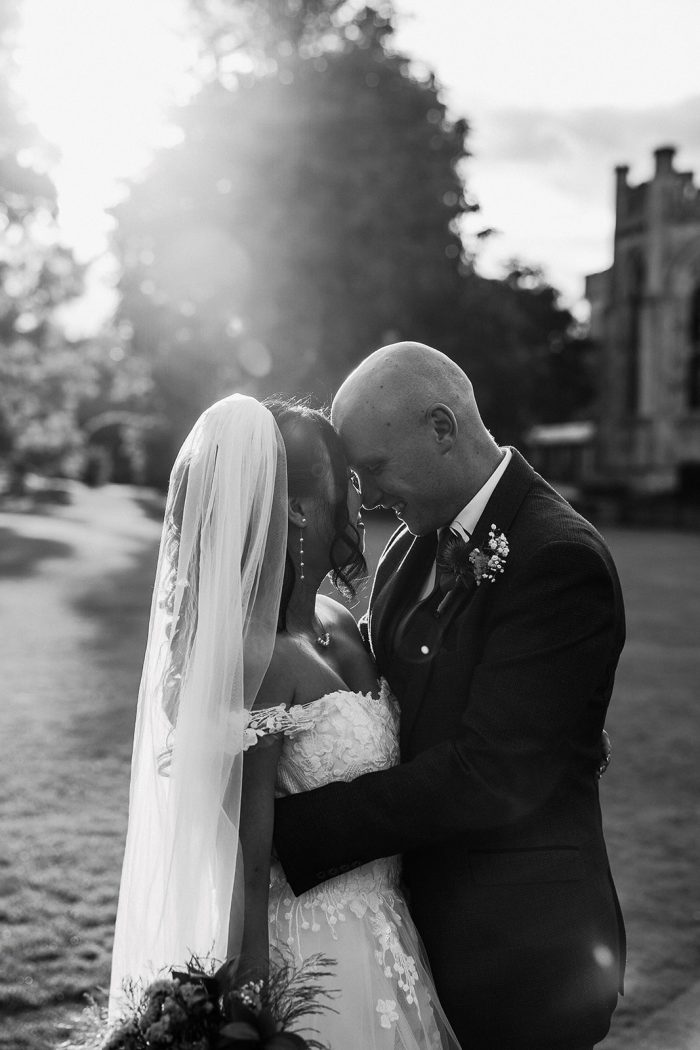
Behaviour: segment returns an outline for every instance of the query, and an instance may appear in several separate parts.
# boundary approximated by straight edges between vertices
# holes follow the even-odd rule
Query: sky
[[[610,266],[613,228],[613,167],[629,163],[631,182],[645,181],[652,173],[654,147],[669,144],[678,146],[677,167],[700,174],[700,5],[697,0],[585,0],[394,0],[398,16],[395,47],[435,71],[451,114],[468,118],[470,159],[465,163],[465,181],[482,208],[468,223],[467,235],[487,226],[497,230],[481,250],[480,270],[496,276],[511,257],[543,267],[545,274],[582,317],[584,275]],[[64,159],[56,175],[64,233],[83,258],[103,252],[108,225],[103,209],[115,198],[117,178],[138,171],[153,143],[168,141],[161,114],[169,98],[185,98],[192,87],[183,74],[193,46],[182,34],[181,5],[174,0],[23,0],[25,27],[23,43],[23,82],[30,113],[62,150]],[[110,269],[106,260],[93,281],[93,313],[105,308],[109,298],[98,286]]]
[[[511,255],[544,267],[549,280],[574,304],[583,296],[585,274],[608,268],[612,261],[614,166],[629,163],[631,182],[646,181],[653,172],[653,149],[665,144],[677,145],[676,167],[700,173],[700,3],[693,0],[485,0],[397,0],[402,17],[396,45],[420,57],[436,71],[452,113],[470,121],[469,147],[473,155],[466,167],[467,184],[483,208],[474,223],[503,231],[489,240],[481,268],[494,275]]]

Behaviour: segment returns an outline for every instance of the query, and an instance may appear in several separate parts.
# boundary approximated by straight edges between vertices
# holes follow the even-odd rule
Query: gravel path
[[[44,513],[0,514],[0,819],[3,831],[0,852],[0,1012],[11,1016],[0,1028],[0,1048],[42,1050],[55,1044],[55,1025],[107,971],[126,815],[128,784],[123,772],[129,755],[139,668],[133,654],[143,648],[159,523],[148,516],[133,490],[112,488],[95,491],[77,488],[74,504]]]

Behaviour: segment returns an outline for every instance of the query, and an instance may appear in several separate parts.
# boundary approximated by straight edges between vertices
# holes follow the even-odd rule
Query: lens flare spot
[[[256,378],[261,378],[269,374],[272,368],[272,357],[267,347],[261,342],[250,339],[242,342],[238,349],[237,355],[240,366],[250,375]]]
[[[610,968],[614,963],[614,957],[612,952],[607,946],[601,945],[597,945],[593,950],[594,959],[599,966],[604,969]]]

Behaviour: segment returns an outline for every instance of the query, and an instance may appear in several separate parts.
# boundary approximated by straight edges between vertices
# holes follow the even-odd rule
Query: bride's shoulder
[[[317,613],[324,626],[337,634],[339,632],[359,637],[359,630],[357,622],[350,610],[342,604],[329,596],[318,594],[317,599]]]
[[[289,636],[282,632],[277,635],[271,659],[253,706],[254,709],[282,706],[288,708],[293,702],[297,679],[295,664],[298,658],[297,650],[292,644]]]

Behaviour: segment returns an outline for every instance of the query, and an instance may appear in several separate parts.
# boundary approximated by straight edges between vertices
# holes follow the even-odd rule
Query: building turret
[[[674,174],[673,161],[676,151],[675,146],[662,146],[654,150],[655,164],[655,177]]]
[[[684,491],[695,485],[700,493],[700,199],[691,172],[678,171],[674,165],[676,148],[665,144],[654,150],[654,175],[648,182],[630,186],[628,165],[615,167],[615,233],[612,269],[586,278],[586,293],[591,303],[592,335],[601,351],[598,447],[598,464],[602,477],[640,492]]]

